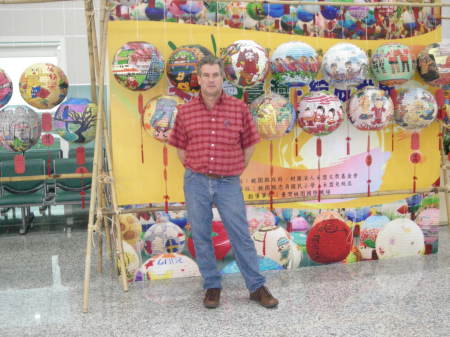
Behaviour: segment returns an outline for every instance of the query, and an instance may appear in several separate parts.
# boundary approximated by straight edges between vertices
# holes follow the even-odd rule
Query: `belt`
[[[205,176],[211,179],[219,179],[228,178],[229,176],[222,175],[212,174],[202,174]]]

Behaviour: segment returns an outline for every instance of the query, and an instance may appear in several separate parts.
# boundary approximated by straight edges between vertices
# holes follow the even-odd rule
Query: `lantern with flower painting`
[[[4,70],[0,68],[0,109],[8,103],[12,96],[13,91],[13,87],[12,83],[10,79]]]

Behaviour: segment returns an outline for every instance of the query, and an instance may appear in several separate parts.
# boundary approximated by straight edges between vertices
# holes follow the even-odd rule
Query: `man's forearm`
[[[255,148],[255,146],[251,146],[245,149],[244,150],[244,155],[245,167],[247,167],[252,156],[254,152]]]
[[[185,159],[186,153],[185,155],[185,150],[184,150],[177,148],[177,154],[179,159],[184,166]]]

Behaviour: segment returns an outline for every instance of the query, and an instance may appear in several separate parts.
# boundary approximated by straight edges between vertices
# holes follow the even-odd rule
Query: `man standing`
[[[220,306],[221,276],[217,268],[211,236],[213,212],[213,205],[217,207],[231,242],[236,260],[250,294],[250,299],[256,301],[268,309],[278,305],[278,300],[273,297],[265,286],[265,278],[259,273],[258,260],[254,244],[249,233],[245,207],[240,182],[240,175],[247,165],[254,150],[254,145],[260,140],[247,105],[242,101],[224,94],[222,90],[224,75],[223,61],[213,56],[206,56],[197,64],[199,84],[201,88],[199,96],[180,107],[168,142],[177,148],[178,155],[185,168],[184,181],[184,191],[189,222],[191,227],[199,268],[203,278],[206,291],[203,303],[208,309]]]

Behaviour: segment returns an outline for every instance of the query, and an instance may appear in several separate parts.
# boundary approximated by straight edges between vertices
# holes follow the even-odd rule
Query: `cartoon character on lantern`
[[[159,96],[150,100],[145,107],[144,118],[144,129],[150,133],[153,137],[162,142],[166,142],[175,122],[178,106],[184,102],[176,96]]]

